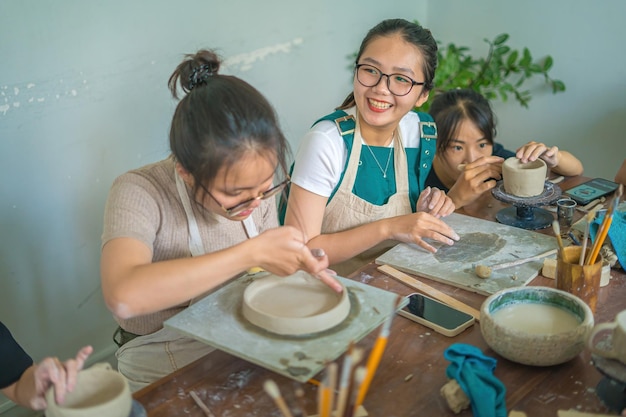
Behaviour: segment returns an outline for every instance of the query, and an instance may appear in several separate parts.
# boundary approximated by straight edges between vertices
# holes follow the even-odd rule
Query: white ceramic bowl
[[[343,322],[350,313],[350,302],[347,290],[344,285],[342,293],[337,293],[318,279],[302,270],[292,275],[285,277],[270,275],[258,278],[244,290],[242,313],[245,318],[252,323],[266,330],[276,334],[297,336],[318,333],[329,329]]]
[[[78,373],[75,389],[66,395],[65,402],[61,405],[57,404],[54,398],[54,386],[46,392],[47,407],[45,415],[49,417],[128,417],[132,408],[132,397],[127,380],[122,374],[112,369],[109,363],[98,363],[87,369],[84,369]]]
[[[488,297],[482,305],[480,326],[483,337],[488,345],[501,356],[518,363],[537,366],[547,366],[559,364],[572,359],[581,353],[585,347],[587,339],[594,325],[594,317],[588,305],[579,298],[567,292],[547,287],[529,286],[504,289]],[[553,318],[530,314],[518,314],[513,321],[504,321],[496,314],[500,309],[503,315],[506,311],[518,308],[522,303],[524,310],[530,308],[534,311],[536,305],[545,305],[558,308],[557,313],[572,322],[567,325]],[[550,331],[537,330],[550,322],[554,325],[554,330]],[[539,319],[541,326],[535,326]]]

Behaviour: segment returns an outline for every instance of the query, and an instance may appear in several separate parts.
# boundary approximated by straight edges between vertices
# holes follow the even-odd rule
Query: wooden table
[[[602,377],[592,364],[588,350],[569,362],[551,367],[534,367],[521,365],[502,358],[487,346],[477,324],[453,338],[446,337],[399,316],[394,319],[387,347],[364,404],[370,415],[379,417],[436,416],[455,416],[438,392],[447,381],[445,370],[450,363],[443,357],[443,352],[451,343],[467,343],[478,347],[487,355],[498,359],[495,375],[506,385],[506,409],[524,411],[529,417],[556,416],[559,408],[598,413],[608,412],[595,393],[595,387]],[[193,389],[217,417],[236,416],[281,416],[280,412],[261,387],[269,377],[277,382],[288,402],[295,405],[294,390],[299,387],[305,391],[304,405],[308,414],[315,414],[317,388],[310,384],[301,384],[220,351],[214,351],[199,360],[135,393],[134,398],[143,404],[150,417],[181,416],[201,417],[205,415],[188,394]],[[600,290],[595,318],[596,322],[611,321],[618,312],[626,308],[626,273],[613,270],[610,284]],[[373,262],[352,274],[350,278],[403,295],[413,292],[410,288],[378,271]],[[506,206],[487,193],[477,204],[460,211],[465,214],[494,221],[496,212]],[[486,297],[441,283],[423,279],[428,284],[478,309]],[[378,331],[374,331],[358,344],[368,352],[371,348]],[[538,276],[529,285],[555,286],[553,280]],[[582,182],[584,177],[566,179],[560,186],[567,189]],[[462,417],[473,415],[469,409],[458,415]],[[540,232],[550,234],[551,228]]]

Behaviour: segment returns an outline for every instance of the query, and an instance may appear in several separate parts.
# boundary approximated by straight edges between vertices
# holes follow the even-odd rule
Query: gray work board
[[[543,265],[542,259],[517,266],[493,271],[490,277],[486,279],[479,278],[474,271],[475,266],[480,264],[489,266],[534,256],[556,248],[557,246],[556,238],[536,232],[476,218],[455,213],[442,219],[462,238],[451,247],[438,242],[428,241],[439,250],[433,254],[414,244],[399,244],[377,258],[376,263],[390,266],[407,273],[445,283],[484,295],[490,295],[502,289],[513,287],[524,286],[537,276]]]
[[[398,296],[394,293],[341,277],[336,277],[346,286],[351,302],[351,309],[347,318],[336,327],[313,335],[295,337],[277,335],[266,331],[248,322],[242,315],[243,291],[256,278],[261,278],[267,274],[262,272],[254,275],[246,275],[236,279],[164,322],[165,327],[172,328],[200,341],[270,370],[301,382],[305,382],[321,371],[327,363],[336,359],[347,350],[350,342],[357,342],[383,323],[386,318],[395,313]],[[404,307],[408,300],[404,297],[398,308]]]

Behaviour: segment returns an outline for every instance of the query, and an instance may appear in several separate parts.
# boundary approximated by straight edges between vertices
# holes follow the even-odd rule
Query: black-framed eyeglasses
[[[404,96],[410,93],[414,85],[424,85],[426,82],[418,82],[405,75],[397,73],[391,74],[386,74],[374,66],[367,64],[356,64],[355,69],[356,77],[360,84],[366,87],[373,87],[379,84],[383,76],[387,76],[387,88],[394,96]]]
[[[265,200],[276,195],[284,189],[290,182],[290,177],[280,183],[264,192],[262,192],[257,196],[244,201],[234,206],[227,208],[221,203],[210,193],[208,189],[203,186],[202,187],[207,194],[223,209],[227,216],[231,217],[235,217],[242,212],[249,208],[255,201],[260,200]]]

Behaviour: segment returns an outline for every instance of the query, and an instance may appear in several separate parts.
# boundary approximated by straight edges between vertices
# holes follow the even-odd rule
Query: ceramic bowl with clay
[[[540,159],[526,163],[522,163],[517,157],[510,157],[503,162],[502,169],[502,176],[505,191],[509,194],[519,197],[532,197],[537,196],[543,193],[547,169],[546,163]]]
[[[249,322],[270,332],[282,335],[299,336],[313,334],[328,330],[342,323],[350,313],[350,300],[345,285],[342,292],[338,293],[315,277],[302,270],[292,275],[285,277],[280,277],[270,274],[256,279],[244,290],[242,311],[243,315]]]
[[[112,369],[109,363],[98,363],[87,369],[84,369],[78,373],[75,389],[66,395],[63,405],[57,404],[54,398],[55,394],[54,387],[49,388],[46,393],[47,407],[45,415],[49,417],[131,417],[132,403],[132,395],[126,378],[120,373]]]
[[[594,325],[593,313],[587,304],[577,297],[564,291],[547,287],[529,286],[505,289],[491,295],[482,303],[480,328],[485,341],[495,352],[512,361],[526,365],[547,366],[563,363],[576,357],[584,350],[587,339]]]

